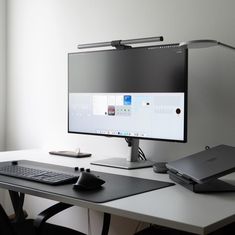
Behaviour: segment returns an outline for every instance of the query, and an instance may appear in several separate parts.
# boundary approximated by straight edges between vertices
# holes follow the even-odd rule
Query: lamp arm
[[[231,46],[230,45],[219,42],[218,41],[218,45],[229,48],[235,50],[235,47]]]

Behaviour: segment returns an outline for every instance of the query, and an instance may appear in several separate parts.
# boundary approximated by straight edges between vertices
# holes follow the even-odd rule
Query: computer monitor
[[[69,53],[68,56],[68,132],[82,134],[125,138],[131,148],[130,158],[120,158],[106,159],[93,163],[98,164],[130,169],[135,168],[152,166],[152,161],[138,161],[139,149],[139,139],[184,142],[187,140],[187,84],[188,52],[186,48],[180,47],[176,44],[169,45],[153,46],[122,49],[103,50]]]

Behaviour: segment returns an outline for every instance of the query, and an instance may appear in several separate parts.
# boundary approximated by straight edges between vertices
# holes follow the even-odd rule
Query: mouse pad
[[[91,202],[102,203],[100,202],[105,202],[122,198],[138,194],[166,187],[174,185],[173,183],[151,180],[144,179],[133,177],[124,176],[99,172],[91,172],[98,176],[102,179],[106,181],[104,185],[99,189],[88,191],[70,191],[70,196],[76,198],[77,198]],[[68,192],[65,188],[65,193]],[[68,186],[66,184],[66,189]]]
[[[4,185],[5,182],[8,186],[8,189],[11,189],[10,184],[16,191],[17,187],[21,192],[28,193],[32,195],[41,196],[45,195],[46,198],[48,194],[53,195],[56,199],[62,196],[66,197],[68,199],[78,199],[91,202],[100,203],[106,202],[142,193],[163,188],[174,185],[173,183],[165,182],[161,181],[144,179],[140,178],[119,175],[100,172],[94,171],[90,171],[95,175],[106,181],[104,185],[99,189],[91,190],[83,190],[77,191],[73,189],[73,184],[69,184],[56,186],[53,186],[31,181],[10,177],[5,176],[1,176],[0,184]],[[24,165],[38,166],[49,169],[58,170],[62,170],[70,173],[74,173],[74,169],[72,168],[34,162],[21,160],[17,163]]]

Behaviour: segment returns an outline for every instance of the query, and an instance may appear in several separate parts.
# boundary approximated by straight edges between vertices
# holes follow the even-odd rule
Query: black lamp
[[[163,41],[163,36],[159,36],[157,37],[142,38],[134,39],[122,40],[118,40],[107,42],[90,43],[88,44],[80,44],[77,46],[79,50],[80,49],[94,48],[103,47],[111,46],[116,47],[128,47],[127,45],[133,44],[146,43],[156,42]]]

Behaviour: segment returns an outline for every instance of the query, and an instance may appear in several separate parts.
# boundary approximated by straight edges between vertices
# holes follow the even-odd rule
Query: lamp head
[[[221,46],[232,49],[235,49],[235,47],[231,46],[227,44],[222,43],[215,40],[205,39],[203,40],[194,40],[186,42],[181,42],[179,45],[179,46],[188,48],[189,49],[197,49],[210,47],[217,46]]]
[[[181,42],[179,45],[180,46],[185,46],[189,49],[195,49],[204,48],[216,46],[218,45],[218,41],[214,40],[210,40],[204,39],[206,40],[194,40],[185,42]]]

